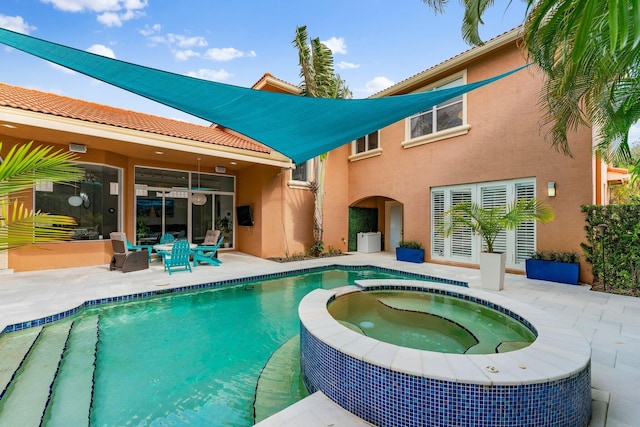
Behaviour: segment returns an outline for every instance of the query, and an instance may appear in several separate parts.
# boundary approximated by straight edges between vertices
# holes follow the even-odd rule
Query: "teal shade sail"
[[[516,69],[489,79],[461,86],[413,94],[377,98],[341,100],[337,99],[313,98],[258,90],[215,82],[172,73],[102,56],[0,28],[0,43],[4,44],[192,115],[234,130],[283,154],[297,164],[350,142],[365,135],[457,96],[505,77],[523,68]]]

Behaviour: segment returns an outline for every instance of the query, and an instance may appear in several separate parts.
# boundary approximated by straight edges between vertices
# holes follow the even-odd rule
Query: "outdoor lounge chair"
[[[152,260],[151,256],[153,249],[153,245],[132,245],[128,238],[126,237],[126,233],[122,232],[111,232],[109,236],[111,240],[120,240],[125,242],[127,250],[135,252],[140,251],[146,250],[150,264]]]
[[[146,250],[137,251],[133,252],[128,250],[124,241],[116,239],[112,239],[111,241],[114,252],[110,264],[110,270],[112,271],[118,269],[124,273],[141,270],[149,268],[149,258]]]
[[[192,271],[190,263],[190,256],[192,253],[189,242],[185,240],[178,240],[173,245],[170,253],[163,254],[164,260],[164,268],[171,276],[172,270],[177,268]]]
[[[205,238],[201,245],[208,246],[213,246],[217,244],[220,237],[221,231],[219,230],[208,230],[205,235]]]
[[[220,246],[224,240],[224,237],[220,237],[219,241],[214,245],[207,245],[203,244],[193,249],[193,266],[196,267],[200,263],[206,263],[217,266],[223,263],[217,257],[217,252]]]

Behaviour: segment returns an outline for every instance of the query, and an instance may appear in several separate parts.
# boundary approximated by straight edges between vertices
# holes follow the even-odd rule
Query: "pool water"
[[[455,297],[424,292],[394,290],[396,291],[376,291],[356,292],[340,296],[328,306],[328,310],[335,319],[351,329],[364,335],[392,344],[422,350],[458,354],[477,354],[500,353],[516,350],[527,346],[535,340],[535,334],[524,325],[508,315],[483,305]]]
[[[317,288],[329,289],[350,284],[359,279],[407,277],[403,275],[374,270],[347,270],[335,269],[199,291],[174,294],[87,309],[75,318],[80,324],[99,315],[99,333],[94,380],[93,401],[90,418],[91,426],[250,426],[254,424],[253,401],[259,376],[268,359],[280,346],[299,333],[297,306],[304,295]],[[307,392],[298,389],[300,399]],[[52,404],[56,404],[55,389]]]

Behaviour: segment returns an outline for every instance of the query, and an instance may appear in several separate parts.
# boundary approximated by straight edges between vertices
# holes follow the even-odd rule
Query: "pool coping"
[[[545,383],[566,378],[581,372],[591,364],[591,346],[579,332],[563,325],[555,316],[523,303],[498,295],[475,289],[438,283],[392,279],[357,280],[357,286],[347,286],[330,290],[317,289],[306,295],[299,305],[299,318],[304,327],[318,339],[352,357],[385,368],[413,375],[447,381],[454,380],[461,383],[488,385],[511,385]],[[525,348],[505,353],[493,354],[449,354],[418,350],[378,341],[351,330],[334,319],[327,310],[327,303],[333,298],[368,287],[391,286],[395,284],[426,290],[439,291],[452,294],[461,294],[498,305],[526,319],[537,333],[537,338],[532,344]]]
[[[331,264],[326,265],[303,268],[236,278],[191,285],[181,286],[109,297],[87,300],[74,307],[64,311],[32,320],[7,325],[0,331],[0,335],[34,327],[42,326],[53,322],[67,318],[79,313],[84,309],[112,303],[132,301],[162,295],[210,289],[253,281],[265,280],[294,275],[316,272],[324,270],[336,269],[348,271],[369,269],[384,272],[404,275],[424,279],[438,283],[447,283],[455,286],[464,287],[469,285],[465,282],[433,276],[371,265],[357,265]]]

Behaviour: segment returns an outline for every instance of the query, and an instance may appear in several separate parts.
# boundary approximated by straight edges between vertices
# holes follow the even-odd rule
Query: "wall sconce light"
[[[548,182],[548,189],[547,193],[548,197],[555,197],[556,195],[556,191],[555,182],[551,181],[552,182]]]

